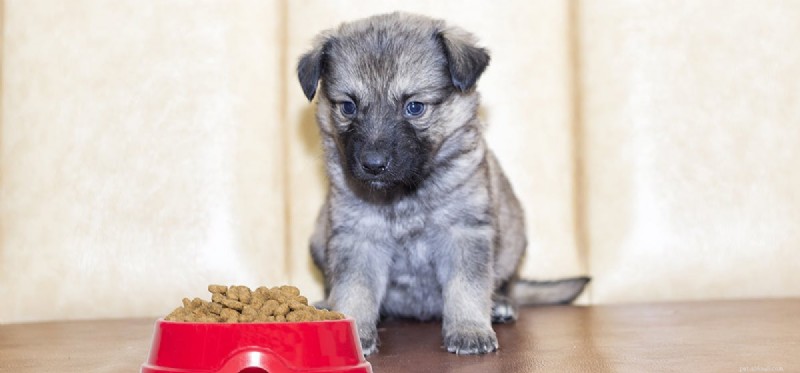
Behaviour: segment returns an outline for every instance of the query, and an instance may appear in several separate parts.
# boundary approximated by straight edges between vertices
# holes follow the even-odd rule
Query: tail
[[[552,281],[542,281],[518,280],[510,284],[509,294],[512,299],[521,305],[569,304],[575,300],[582,292],[585,287],[590,281],[590,277],[576,277]]]

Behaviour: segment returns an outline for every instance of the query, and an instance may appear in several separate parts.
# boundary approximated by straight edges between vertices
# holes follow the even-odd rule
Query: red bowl
[[[371,365],[364,359],[353,319],[329,321],[298,322],[248,323],[202,323],[172,322],[159,319],[156,323],[150,354],[147,361],[141,367],[140,373],[290,373],[303,372],[372,373]]]

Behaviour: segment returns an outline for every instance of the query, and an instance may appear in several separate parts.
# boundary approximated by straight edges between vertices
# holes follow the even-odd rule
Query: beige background
[[[479,83],[489,138],[527,210],[531,246],[521,273],[526,277],[544,279],[587,274],[595,279],[582,304],[716,298],[800,296],[800,104],[800,3],[792,1],[508,1],[226,1],[102,1],[8,0],[2,2],[2,113],[0,145],[0,299],[0,322],[60,319],[164,315],[184,296],[202,296],[208,283],[296,284],[311,298],[321,298],[321,283],[307,253],[308,235],[326,188],[311,104],[307,103],[294,77],[294,64],[316,33],[345,21],[395,9],[441,17],[474,33],[492,53],[492,64]]]

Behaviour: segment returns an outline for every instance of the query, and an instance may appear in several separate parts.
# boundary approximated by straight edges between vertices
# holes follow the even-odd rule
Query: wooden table
[[[800,372],[800,299],[787,299],[579,307],[559,306],[524,309],[517,324],[495,326],[501,347],[499,352],[484,356],[456,356],[445,352],[441,347],[439,324],[402,321],[384,322],[379,329],[383,344],[379,353],[369,358],[375,372],[685,372]],[[148,352],[154,319],[130,319],[123,320],[82,321],[0,325],[0,372],[55,372],[68,373],[137,372]]]

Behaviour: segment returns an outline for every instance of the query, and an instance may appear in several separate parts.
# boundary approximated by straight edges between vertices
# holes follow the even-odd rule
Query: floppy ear
[[[306,97],[311,101],[315,95],[319,81],[323,71],[324,58],[328,43],[327,41],[317,42],[313,49],[301,56],[297,66],[297,73],[300,84]]]
[[[453,84],[462,92],[470,90],[475,84],[489,63],[490,57],[487,50],[476,46],[474,39],[471,35],[458,29],[446,29],[438,33],[438,37],[443,47],[447,61],[449,70]]]

